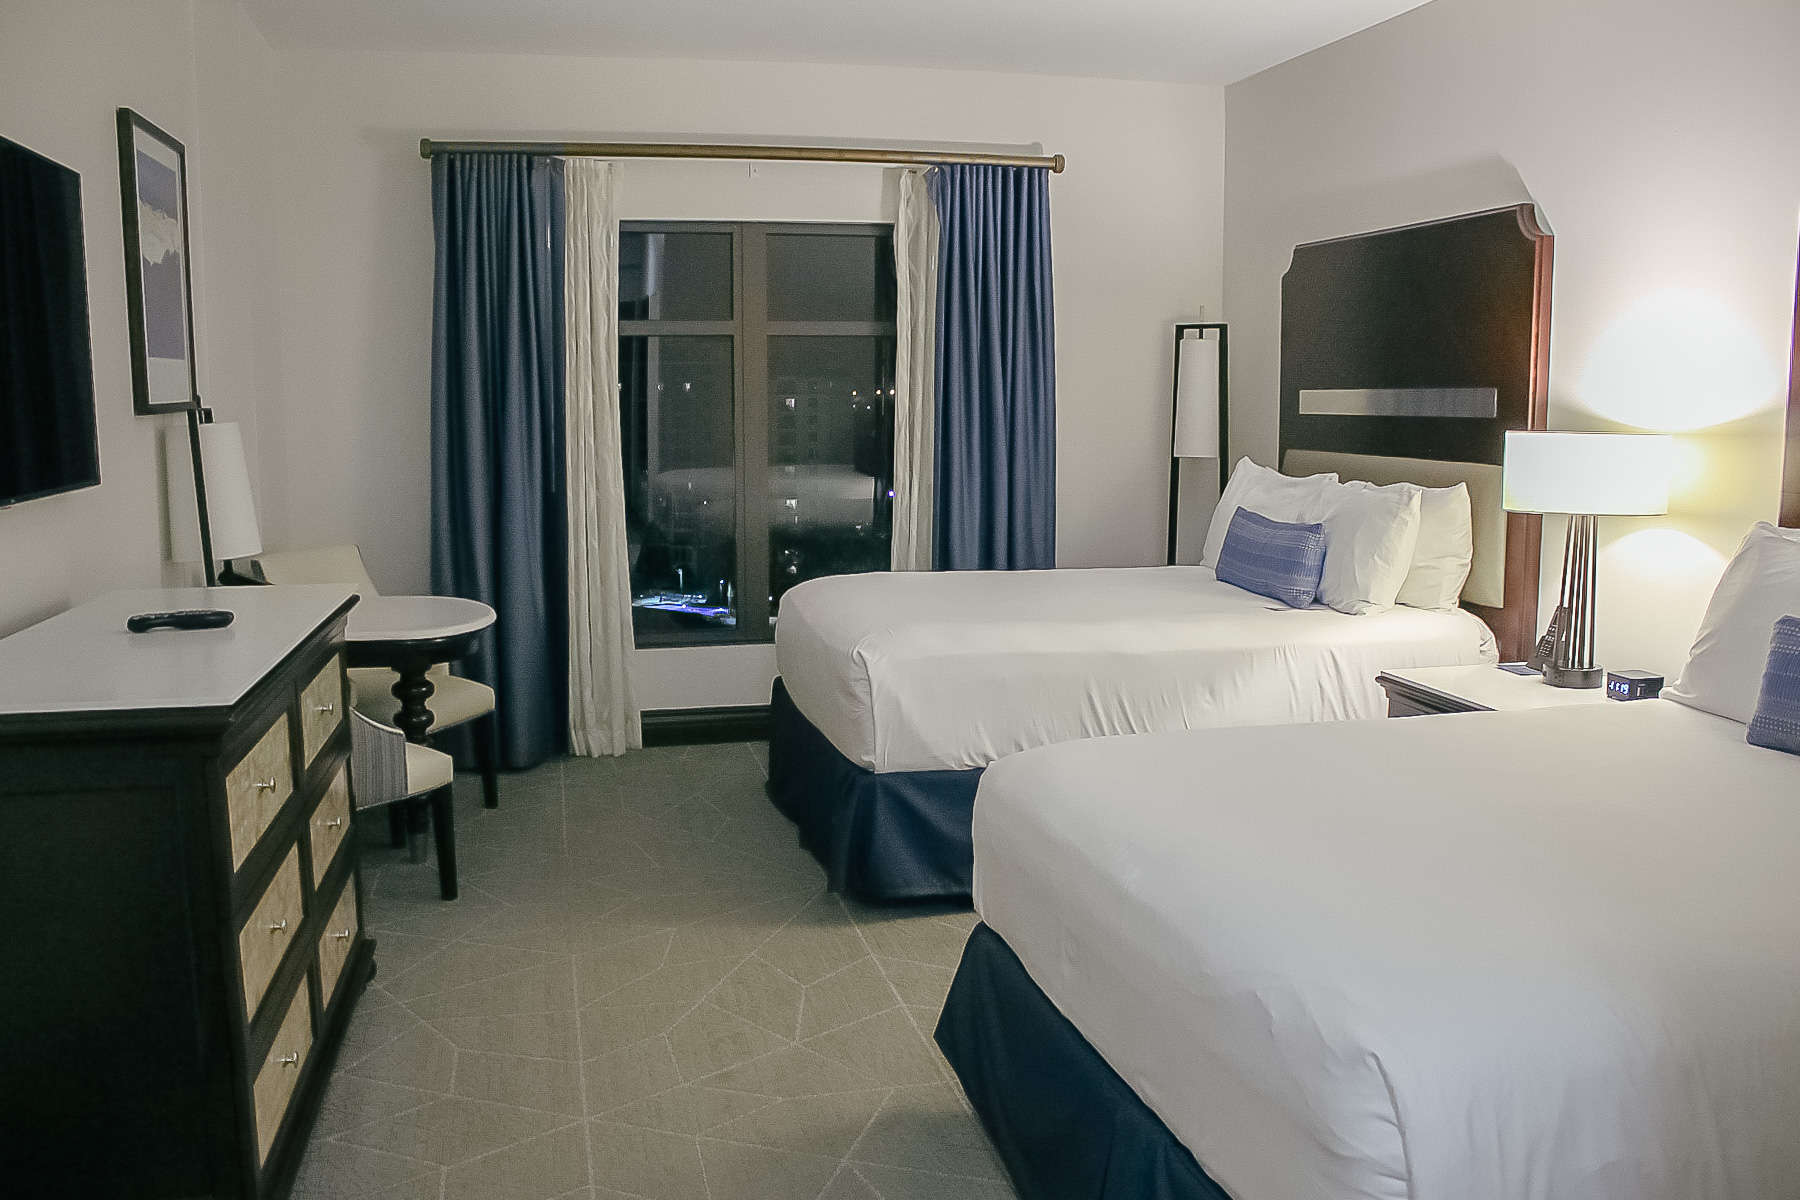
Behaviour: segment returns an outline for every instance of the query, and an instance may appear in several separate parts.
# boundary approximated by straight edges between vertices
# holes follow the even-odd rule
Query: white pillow
[[[1317,519],[1306,515],[1318,509],[1327,486],[1337,486],[1338,476],[1332,473],[1296,478],[1259,465],[1244,457],[1238,461],[1215,509],[1203,549],[1202,561],[1209,566],[1216,566],[1232,516],[1242,506],[1273,520],[1292,523]]]
[[[1685,705],[1747,724],[1755,712],[1776,621],[1783,616],[1800,613],[1800,530],[1780,529],[1761,521],[1753,526],[1724,572],[1711,599],[1688,661],[1674,686],[1661,694]]]
[[[1328,484],[1319,505],[1302,519],[1325,525],[1326,555],[1319,591],[1320,601],[1341,612],[1359,614],[1392,607],[1410,568],[1419,533],[1422,490],[1413,485],[1363,485]]]
[[[1405,579],[1393,603],[1425,609],[1444,610],[1457,608],[1472,565],[1472,510],[1467,486],[1461,482],[1446,488],[1429,488],[1407,482],[1379,486],[1365,481],[1349,480],[1344,486],[1373,491],[1390,491],[1400,494],[1417,493],[1421,501],[1417,540]]]
[[[1472,565],[1472,510],[1467,484],[1459,483],[1447,488],[1417,487],[1421,502],[1419,533],[1408,574],[1396,597],[1396,604],[1425,609],[1447,610],[1457,608]]]

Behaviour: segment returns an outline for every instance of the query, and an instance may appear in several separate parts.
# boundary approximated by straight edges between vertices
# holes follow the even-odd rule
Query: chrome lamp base
[[[1546,663],[1542,670],[1543,681],[1548,685],[1554,687],[1576,689],[1590,689],[1604,686],[1605,670],[1601,667],[1575,668],[1559,668],[1552,664]]]
[[[1595,603],[1597,570],[1596,517],[1592,515],[1571,515],[1566,533],[1560,599],[1552,629],[1553,646],[1541,669],[1544,682],[1553,687],[1580,689],[1598,688],[1605,684],[1605,670],[1595,662]]]

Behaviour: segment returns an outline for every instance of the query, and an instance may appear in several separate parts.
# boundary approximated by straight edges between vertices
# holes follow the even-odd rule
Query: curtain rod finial
[[[1065,156],[1059,153],[1053,156],[1052,173],[1063,173],[1066,163]]]
[[[419,153],[421,158],[428,160],[433,156],[432,142],[430,138],[421,138],[419,144]]]

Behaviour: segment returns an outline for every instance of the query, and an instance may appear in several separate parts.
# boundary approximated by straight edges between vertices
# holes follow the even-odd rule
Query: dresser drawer
[[[278,717],[246,755],[228,772],[225,783],[233,868],[241,865],[290,795],[293,783],[289,746],[289,728],[287,716]]]
[[[289,849],[285,859],[239,933],[240,964],[247,1021],[253,1017],[287,950],[301,930],[303,911],[298,846]]]
[[[252,1087],[259,1166],[266,1160],[311,1048],[313,1037],[308,991],[303,979],[298,987],[266,1058],[255,1076]]]
[[[344,719],[344,679],[341,658],[335,654],[301,691],[300,714],[304,760],[304,768],[309,767]]]
[[[342,894],[320,937],[317,950],[322,1008],[330,1004],[359,927],[355,881],[353,877],[346,879]]]
[[[1414,699],[1403,695],[1390,693],[1388,697],[1388,718],[1398,718],[1431,715],[1442,715],[1451,710],[1426,706]]]
[[[349,831],[351,802],[347,767],[341,765],[311,814],[308,825],[314,885],[318,886],[327,874]]]

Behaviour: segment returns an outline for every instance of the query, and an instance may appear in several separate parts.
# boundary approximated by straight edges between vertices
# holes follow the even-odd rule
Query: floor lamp
[[[1216,459],[1219,465],[1219,486],[1222,494],[1229,473],[1224,451],[1228,441],[1227,325],[1221,323],[1187,323],[1175,325],[1172,438],[1167,535],[1167,561],[1176,562],[1181,459]]]
[[[1595,660],[1598,515],[1643,516],[1667,513],[1673,442],[1667,436],[1537,431],[1506,431],[1503,461],[1503,507],[1510,512],[1568,515],[1559,599],[1544,641],[1549,642],[1541,667],[1544,683],[1562,688],[1595,688],[1603,685],[1606,672]]]

